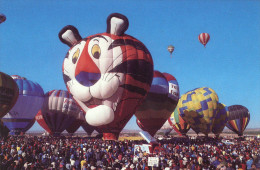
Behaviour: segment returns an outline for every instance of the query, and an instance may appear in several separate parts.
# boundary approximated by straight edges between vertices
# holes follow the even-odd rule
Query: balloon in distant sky
[[[195,132],[201,132],[205,134],[206,135],[212,131],[212,127],[214,119],[216,116],[218,110],[217,105],[218,107],[218,97],[216,93],[213,89],[206,87],[201,87],[203,88],[198,88],[187,92],[183,95],[181,97],[178,104],[178,111],[183,119],[188,123]]]
[[[18,98],[19,92],[19,91],[18,87],[16,83],[11,76],[8,75],[2,72],[0,72],[0,118],[2,118],[5,114],[11,110],[11,109],[15,104]]]
[[[80,106],[86,113],[85,119],[90,125],[95,126],[102,132],[105,140],[114,140],[118,138],[119,134],[136,110],[149,90],[152,81],[153,69],[153,61],[150,53],[143,43],[129,35],[125,34],[129,24],[126,17],[117,13],[112,13],[107,19],[107,29],[106,33],[92,35],[86,38],[82,39],[77,29],[73,26],[66,26],[60,31],[59,36],[61,41],[71,47],[66,56],[63,63],[63,73],[64,81],[68,90]]]
[[[188,131],[189,131],[190,127],[190,125],[186,122],[183,120],[178,111],[178,108],[176,108],[174,112],[173,112],[168,120],[169,123],[172,127],[180,136],[183,135],[185,136]]]
[[[45,120],[42,115],[42,113],[40,109],[39,111],[35,117],[36,120],[41,127],[50,134],[52,133]]]
[[[20,76],[16,75],[13,75],[12,77],[18,86],[19,90],[19,96],[17,101],[13,108],[5,115],[2,119],[5,125],[9,128],[10,132],[10,134],[20,134],[25,127],[33,120],[38,111],[41,107],[43,103],[44,97],[44,92],[41,86],[37,83]]]
[[[178,84],[175,78],[171,75],[167,73],[162,73],[158,71],[154,71],[152,84],[150,90],[143,103],[138,109],[135,114],[140,123],[142,128],[141,129],[148,132],[151,136],[154,136],[156,132],[160,129],[170,116],[171,114],[174,110],[178,102],[179,96],[179,89]]]
[[[85,117],[84,116],[83,111],[80,111],[77,116],[75,120],[71,123],[69,127],[66,128],[66,131],[71,134],[75,133],[79,128],[85,121]]]
[[[69,127],[72,122],[77,118],[79,111],[80,113],[80,109],[79,107],[73,99],[71,93],[70,95],[68,91],[60,90],[54,90],[50,91],[45,94],[43,106],[42,105],[41,111],[43,118],[51,131],[50,134],[52,135],[59,136],[65,129]]]
[[[249,110],[245,107],[241,105],[233,105],[228,107],[229,115],[228,121],[226,125],[229,129],[236,133],[240,136],[242,136],[244,131],[246,128],[249,122],[250,118],[250,114]]]
[[[173,47],[175,46],[169,45],[168,48],[169,53],[170,51],[170,54],[171,56],[175,48]]]
[[[202,43],[204,46],[204,48],[210,39],[210,35],[207,33],[201,33],[198,37],[198,38],[201,44]]]
[[[221,103],[219,103],[218,106],[218,111],[214,120],[212,127],[212,132],[217,136],[224,130],[224,126],[225,127],[228,120],[229,114],[228,107]]]
[[[0,24],[4,22],[5,22],[6,18],[7,17],[3,14],[0,14]]]

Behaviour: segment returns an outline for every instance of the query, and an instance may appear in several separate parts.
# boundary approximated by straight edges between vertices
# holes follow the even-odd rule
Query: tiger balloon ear
[[[129,24],[127,17],[121,14],[117,13],[113,13],[109,15],[107,19],[107,31],[105,32],[112,34],[120,36],[123,35],[128,28]]]
[[[71,47],[77,43],[78,41],[82,40],[82,38],[79,33],[77,29],[76,27],[75,29],[75,27],[71,25],[68,25],[64,27],[59,33],[59,38],[62,43],[66,44],[70,47]]]

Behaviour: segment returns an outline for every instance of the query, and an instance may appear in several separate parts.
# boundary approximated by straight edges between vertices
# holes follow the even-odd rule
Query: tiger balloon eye
[[[153,61],[149,51],[142,42],[124,33],[128,29],[129,23],[128,18],[121,14],[113,13],[107,17],[107,32],[89,36],[83,39],[75,27],[70,25],[66,26],[60,31],[59,35],[60,41],[71,47],[63,63],[63,75],[64,81],[68,90],[73,96],[77,103],[85,113],[85,119],[90,126],[95,126],[104,136],[104,140],[114,140],[118,138],[119,134],[135,112],[137,107],[140,105],[150,88],[153,77]]]

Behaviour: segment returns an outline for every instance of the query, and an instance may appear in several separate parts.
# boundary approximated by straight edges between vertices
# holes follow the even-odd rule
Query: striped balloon
[[[41,110],[39,110],[39,111],[35,117],[36,120],[41,127],[50,134],[51,134],[51,131],[43,117],[42,114]]]
[[[178,102],[179,94],[179,89],[177,81],[173,76],[167,73],[162,73],[158,71],[154,71],[153,79],[150,91],[149,92],[143,103],[138,109],[138,110],[135,114],[135,115],[140,122],[142,128],[141,129],[148,132],[151,136],[154,136],[156,132],[160,129],[170,116],[173,111],[175,108]]]
[[[0,118],[2,118],[5,114],[11,110],[11,109],[15,104],[18,98],[19,92],[19,91],[18,87],[16,83],[11,76],[8,75],[2,72],[0,72]]]
[[[29,125],[34,118],[38,111],[41,107],[44,99],[44,92],[41,86],[37,83],[30,80],[27,80],[26,78],[15,75],[16,76],[12,76],[12,77],[16,83],[19,89],[19,96],[17,101],[13,108],[5,115],[2,119],[5,125],[9,128],[10,132],[10,134],[20,134],[23,130],[25,128]]]
[[[201,87],[203,88],[198,88],[188,92],[183,95],[180,99],[177,107],[181,117],[187,122],[196,133],[200,132],[205,134],[206,135],[212,131],[212,127],[214,119],[216,116],[218,109],[217,111],[218,101],[218,97],[216,93],[213,89],[206,87]]]
[[[212,132],[217,136],[224,130],[224,126],[225,127],[228,120],[229,114],[228,107],[225,105],[221,103],[219,103],[218,106],[218,111],[214,120],[212,128]]]
[[[183,135],[185,136],[188,131],[189,131],[190,127],[190,125],[186,122],[183,120],[178,111],[178,108],[176,108],[174,112],[173,112],[168,120],[169,123],[172,127],[180,136]]]
[[[242,136],[244,131],[248,124],[250,119],[250,114],[249,110],[245,107],[241,105],[233,105],[228,107],[229,114],[228,121],[226,125],[229,129],[236,133],[240,136]]]
[[[207,33],[201,33],[198,37],[199,41],[204,45],[204,48],[210,39],[210,35]]]
[[[42,115],[51,132],[50,134],[59,136],[61,132],[63,132],[66,128],[70,126],[76,118],[80,110],[79,106],[77,105],[72,96],[68,91],[60,90],[53,90],[51,91],[46,93],[44,98],[44,102],[43,105],[41,109]]]

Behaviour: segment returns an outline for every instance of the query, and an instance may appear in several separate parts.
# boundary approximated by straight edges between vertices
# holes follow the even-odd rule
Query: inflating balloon
[[[217,136],[219,136],[222,131],[224,130],[224,126],[225,127],[228,120],[229,114],[228,107],[221,103],[219,103],[218,106],[218,111],[214,120],[212,127],[212,132]]]
[[[218,109],[217,110],[218,102],[218,97],[216,93],[213,89],[206,87],[201,87],[203,88],[198,88],[188,92],[181,96],[177,107],[181,117],[187,122],[196,133],[201,132],[205,134],[206,135],[212,131],[212,127],[214,119],[216,116]]]
[[[143,103],[138,109],[135,114],[135,115],[139,121],[141,126],[140,128],[145,131],[146,131],[152,136],[154,136],[156,132],[160,129],[170,116],[171,114],[174,110],[178,102],[179,94],[179,89],[178,84],[175,78],[171,75],[167,73],[162,73],[158,71],[154,71],[152,84],[149,92]]]
[[[0,72],[0,118],[2,118],[5,114],[11,110],[11,109],[15,104],[18,98],[19,92],[19,91],[18,87],[16,83],[11,76],[8,75],[2,72]]]
[[[207,33],[201,33],[198,37],[199,40],[201,44],[205,45],[204,46],[204,48],[210,39],[210,35]]]
[[[31,123],[38,111],[41,107],[43,103],[44,97],[44,92],[41,86],[37,83],[20,76],[16,75],[12,76],[12,77],[16,83],[19,89],[19,96],[17,101],[13,108],[5,115],[2,119],[5,125],[9,128],[10,132],[10,134],[20,134],[27,125]]]
[[[44,130],[50,134],[52,133],[50,128],[48,126],[42,115],[42,113],[40,109],[39,111],[35,117],[35,118],[38,123]]]
[[[85,119],[90,125],[95,126],[103,133],[105,140],[114,140],[118,138],[119,134],[136,110],[148,92],[152,81],[153,69],[153,62],[150,53],[143,43],[129,35],[125,34],[129,24],[126,17],[117,13],[112,13],[107,19],[107,29],[106,33],[96,34],[82,39],[78,31],[75,27],[70,25],[65,27],[60,31],[59,36],[61,41],[71,47],[64,60],[63,65],[63,73],[64,81],[68,90],[80,106],[86,113]]]
[[[72,135],[73,134],[74,134],[85,121],[85,117],[84,116],[83,111],[80,111],[77,116],[75,120],[71,123],[69,127],[66,128],[66,131]]]
[[[171,125],[169,124],[168,119],[163,125],[160,130],[161,131],[163,132],[165,136],[168,136],[172,130],[173,129]]]
[[[34,124],[36,120],[34,119],[36,118],[32,119],[26,127],[22,129],[22,133],[24,133],[28,131]]]
[[[250,114],[249,110],[245,107],[241,105],[233,105],[228,107],[229,114],[228,121],[226,125],[229,129],[236,133],[240,136],[243,136],[243,133],[247,126],[250,120]]]
[[[79,107],[73,99],[71,94],[69,94],[69,92],[62,90],[54,90],[50,91],[45,94],[43,106],[42,105],[41,111],[43,118],[47,125],[50,130],[50,134],[53,135],[58,136],[75,121],[80,111]]]
[[[169,123],[176,132],[181,136],[181,135],[186,136],[186,135],[190,128],[190,125],[186,122],[183,120],[178,111],[178,108],[176,108],[174,112],[173,112],[168,120]]]

